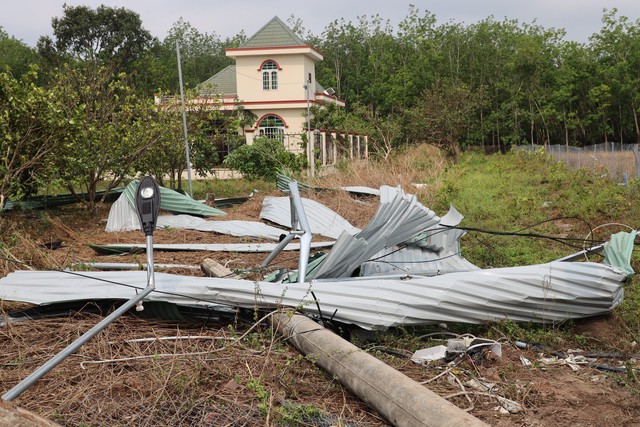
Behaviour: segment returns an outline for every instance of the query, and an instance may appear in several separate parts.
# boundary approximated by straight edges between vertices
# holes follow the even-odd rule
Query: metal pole
[[[192,184],[191,173],[190,150],[188,140],[188,136],[186,119],[185,102],[184,92],[183,85],[183,80],[181,66],[181,59],[180,54],[179,43],[176,39],[176,46],[178,66],[181,99],[182,109],[182,114],[184,137],[185,147],[186,151],[187,171],[188,177],[189,195],[193,198]]]
[[[150,177],[145,177],[141,181],[136,194],[136,204],[142,228],[146,235],[147,269],[147,285],[140,293],[126,302],[116,310],[77,339],[3,395],[1,400],[10,401],[20,396],[25,390],[55,367],[115,320],[124,314],[135,305],[138,311],[142,311],[142,300],[155,289],[155,284],[153,264],[153,234],[158,214],[160,199],[157,183]]]
[[[125,313],[155,289],[150,287],[146,287],[135,297],[129,300],[103,320],[88,331],[27,377],[7,392],[1,396],[3,401],[10,401],[18,397],[28,388],[34,383],[41,378],[66,358],[87,342],[116,319]]]

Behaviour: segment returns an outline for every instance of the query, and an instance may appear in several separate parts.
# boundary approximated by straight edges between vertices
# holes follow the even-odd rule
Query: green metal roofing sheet
[[[637,231],[634,230],[630,232],[621,232],[611,235],[610,239],[604,246],[604,256],[605,254],[604,264],[619,268],[628,275],[634,274],[634,271],[630,264],[632,254]]]
[[[187,196],[170,189],[160,187],[160,208],[173,213],[183,213],[205,217],[226,215],[226,213],[218,209],[206,205]],[[124,192],[129,202],[130,206],[135,207],[135,195],[140,181],[134,180],[125,188]]]
[[[273,18],[259,30],[240,47],[243,48],[272,47],[291,46],[306,46],[307,44],[298,36],[281,20],[277,16]]]
[[[225,68],[199,85],[198,90],[201,95],[224,94],[236,94],[237,92],[236,65],[230,65]]]

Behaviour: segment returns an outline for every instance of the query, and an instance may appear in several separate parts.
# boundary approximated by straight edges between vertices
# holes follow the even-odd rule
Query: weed
[[[270,394],[264,387],[260,382],[260,380],[255,378],[251,378],[247,384],[247,388],[255,393],[255,397],[259,402],[258,407],[262,415],[265,416],[268,414],[269,410]]]
[[[315,405],[304,404],[285,401],[281,406],[277,408],[277,419],[283,426],[296,426],[312,422],[313,420],[322,416],[323,412]]]

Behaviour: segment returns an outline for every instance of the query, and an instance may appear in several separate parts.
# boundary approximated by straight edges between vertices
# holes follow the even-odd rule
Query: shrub
[[[225,158],[224,164],[230,168],[239,171],[248,179],[262,178],[269,179],[275,179],[276,173],[282,170],[298,171],[302,169],[302,163],[300,158],[294,154],[285,150],[280,141],[273,139],[261,138],[254,141],[253,145],[245,145],[236,149]]]

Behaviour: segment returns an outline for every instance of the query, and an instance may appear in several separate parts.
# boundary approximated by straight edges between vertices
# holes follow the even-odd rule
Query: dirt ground
[[[12,403],[65,426],[209,426],[236,425],[382,426],[387,424],[382,417],[283,340],[264,322],[257,322],[262,313],[240,313],[235,316],[192,322],[165,321],[147,317],[125,316],[116,321]],[[444,343],[441,336],[416,340],[417,330],[390,331],[396,340],[361,339],[362,348],[492,426],[640,426],[639,382],[633,370],[618,373],[587,366],[540,362],[554,351],[569,353],[571,344],[560,342],[552,349],[539,347],[519,348],[506,337],[502,342],[502,357],[489,352],[465,355],[450,362],[440,361],[421,366],[408,359],[414,350]],[[142,232],[105,233],[104,228],[109,207],[102,207],[96,216],[70,208],[49,212],[17,212],[3,219],[3,233],[20,230],[24,239],[22,251],[11,252],[11,258],[28,264],[19,266],[3,259],[5,271],[19,268],[65,268],[79,262],[146,262],[143,254],[99,256],[87,244],[144,243]],[[110,308],[91,303],[71,309],[69,315],[8,324],[0,329],[0,385],[4,393],[101,319]],[[154,252],[155,263],[200,265],[204,258],[212,258],[234,270],[251,269],[251,278],[259,278],[264,272],[256,269],[266,254],[241,254],[186,252]],[[617,353],[620,325],[614,314],[575,323],[573,332],[584,337],[599,352]],[[341,191],[313,196],[357,226],[362,227],[376,210],[375,202],[360,203]],[[153,239],[158,243],[215,243],[248,241],[234,237],[184,230],[157,230]],[[263,194],[242,205],[229,208],[227,219],[258,220]],[[615,368],[638,366],[628,352],[595,361]],[[281,254],[271,267],[296,268],[298,253]],[[490,392],[474,389],[472,379],[494,384]],[[3,312],[29,307],[24,304],[2,302]],[[166,271],[177,274],[201,275],[200,270],[178,269]]]

